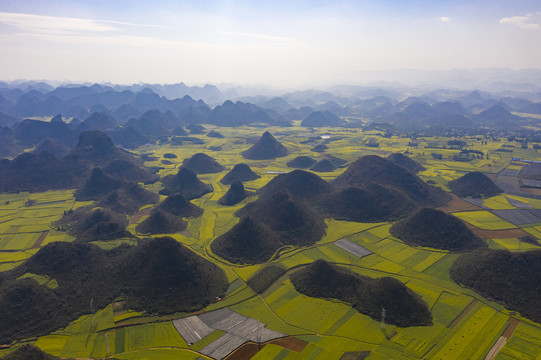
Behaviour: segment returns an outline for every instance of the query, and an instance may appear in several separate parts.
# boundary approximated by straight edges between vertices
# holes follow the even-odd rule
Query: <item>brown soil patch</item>
[[[519,323],[518,319],[510,318],[507,326],[502,335],[502,337],[509,339],[512,335]]]
[[[534,195],[541,195],[541,189],[535,188],[522,188],[520,189]]]
[[[129,221],[129,223],[130,225],[138,222],[143,216],[147,216],[150,215],[150,212],[152,208],[147,208],[140,211],[136,214],[131,217]]]
[[[282,347],[299,353],[303,351],[308,344],[308,342],[292,337],[286,337],[277,339],[261,344],[250,342],[246,343],[242,345],[230,354],[224,359],[229,360],[249,360],[268,344],[278,345]]]
[[[283,337],[285,338],[281,338],[273,340],[267,343],[277,345],[299,353],[303,351],[304,349],[308,344],[308,342],[299,339],[294,337]]]
[[[505,345],[520,322],[514,318],[510,318],[504,331],[497,341],[491,349],[485,358],[485,360],[492,360],[496,357],[499,352]]]
[[[481,210],[483,209],[479,207],[464,200],[460,198],[454,194],[450,194],[452,195],[452,200],[444,206],[437,208],[437,209],[447,213],[457,212],[462,211],[466,211]]]
[[[511,238],[515,238],[530,235],[523,230],[518,228],[514,229],[500,230],[488,230],[480,229],[471,224],[464,222],[467,227],[474,233],[482,238],[496,239]]]
[[[224,359],[228,360],[249,360],[259,352],[266,344],[246,343],[238,348],[230,354]]]
[[[449,329],[453,329],[471,310],[475,307],[478,302],[477,298],[476,300],[475,298],[462,312],[448,327]]]
[[[42,233],[38,239],[36,241],[32,247],[33,248],[39,248],[49,233],[48,229],[47,231],[42,232]]]

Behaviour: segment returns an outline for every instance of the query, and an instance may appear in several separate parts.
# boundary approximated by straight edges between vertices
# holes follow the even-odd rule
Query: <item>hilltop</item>
[[[244,187],[242,183],[238,181],[232,183],[226,194],[217,201],[220,205],[232,206],[238,203],[247,197],[249,193],[245,191]]]
[[[92,210],[88,207],[81,207],[74,211],[70,211],[59,220],[54,223],[55,227],[65,230],[79,241],[87,242],[105,240],[111,240],[134,236],[126,230],[128,223],[125,217],[112,212],[106,209],[99,209]]]
[[[331,191],[331,186],[317,175],[308,171],[300,170],[294,170],[288,173],[277,175],[263,187],[257,190],[257,193],[261,198],[268,197],[280,191],[287,191],[294,197],[312,200]]]
[[[14,138],[19,141],[20,144],[26,147],[34,145],[39,143],[48,137],[57,141],[67,147],[72,148],[77,142],[77,135],[65,122],[47,122],[36,120],[26,119],[14,126]]]
[[[136,232],[142,234],[171,234],[179,232],[187,228],[187,222],[180,217],[160,209],[154,209],[146,219],[142,222],[136,226]]]
[[[107,175],[101,168],[95,167],[90,175],[83,185],[83,186],[76,190],[74,194],[75,198],[79,201],[95,200],[99,200],[111,192],[120,188],[126,183],[120,180]]]
[[[213,191],[212,186],[208,184],[203,183],[192,170],[182,167],[181,167],[176,175],[169,175],[161,179],[164,186],[164,188],[160,193],[166,195],[178,193],[184,195],[189,200],[201,197],[203,195]]]
[[[203,214],[203,209],[195,205],[188,201],[184,195],[180,194],[174,194],[169,196],[156,206],[156,208],[170,213],[176,216],[185,217],[197,217]]]
[[[521,315],[527,317],[536,322],[541,322],[541,309],[539,305],[541,298],[541,289],[539,285],[541,281],[541,250],[513,253],[506,250],[497,250],[482,249],[463,254],[454,262],[450,269],[450,276],[457,283],[472,289],[487,298],[493,299],[505,305],[507,309],[519,311]]]
[[[297,291],[308,296],[328,299],[332,298],[349,303],[355,310],[376,320],[381,320],[382,308],[385,309],[385,322],[402,327],[415,326],[432,326],[432,316],[427,305],[420,296],[405,286],[402,282],[390,277],[386,277],[375,279],[357,274],[346,268],[334,265],[322,260],[317,260],[291,274],[290,278]]]
[[[137,164],[141,164],[141,160],[132,154],[115,146],[110,137],[103,132],[96,130],[92,130],[90,131],[85,131],[79,134],[79,140],[77,144],[70,152],[67,157],[73,159],[81,159],[95,166],[104,166],[114,160],[123,160]]]
[[[240,163],[235,165],[232,170],[229,171],[220,181],[222,184],[229,185],[237,181],[241,182],[255,180],[261,176],[252,171],[250,167],[244,163]]]
[[[476,198],[483,197],[491,197],[503,193],[503,190],[498,187],[494,182],[483,173],[475,171],[468,173],[457,179],[449,182],[448,185],[452,192],[461,197],[472,197]]]
[[[203,153],[197,153],[188,159],[185,159],[183,163],[183,167],[187,168],[198,174],[217,173],[225,170],[225,167],[217,162],[215,159]]]
[[[265,225],[277,235],[282,244],[287,245],[303,246],[314,243],[321,239],[325,233],[326,225],[322,217],[303,202],[295,199],[288,193],[284,191],[280,191],[269,196],[248,204],[239,210],[235,215],[240,217],[245,216],[249,216],[253,219],[260,222]]]
[[[151,313],[171,313],[181,311],[192,311],[200,309],[216,301],[216,298],[223,295],[228,285],[227,277],[222,269],[193,252],[170,237],[154,238],[143,244],[133,248],[127,253],[120,272],[125,278],[125,282],[129,287],[126,293],[126,298],[129,308],[147,311]]]
[[[427,208],[423,208],[406,218],[394,224],[390,229],[390,233],[394,236],[402,240],[410,246],[419,246],[454,251],[465,251],[487,246],[483,241],[471,232],[461,220],[452,215],[447,214],[439,210]]]
[[[387,158],[387,160],[391,161],[406,168],[407,169],[415,173],[426,170],[424,167],[412,159],[408,156],[401,153],[391,153]]]
[[[150,139],[148,137],[141,134],[134,128],[129,126],[118,129],[107,130],[105,133],[113,140],[114,144],[124,147],[122,148],[134,149],[140,146],[150,143]]]
[[[248,159],[256,160],[273,159],[279,157],[286,156],[288,152],[286,147],[279,143],[267,130],[256,143],[251,147],[242,153],[243,156]]]
[[[79,124],[77,128],[78,132],[93,130],[104,131],[119,128],[120,126],[114,118],[110,115],[104,112],[95,112]]]
[[[346,187],[350,186],[361,187],[365,186],[369,183],[376,183],[383,186],[391,188],[402,193],[408,197],[416,204],[423,206],[438,206],[446,204],[450,200],[450,196],[441,189],[428,185],[412,172],[403,167],[388,160],[375,155],[365,155],[349,165],[346,171],[332,181],[333,185],[339,187]]]
[[[131,162],[121,159],[112,161],[103,168],[104,172],[116,178],[126,181],[131,181],[147,183],[151,183],[157,181],[160,177],[154,174],[153,174],[147,169],[139,166]]]
[[[415,204],[400,192],[374,183],[369,183],[364,188],[348,187],[336,190],[317,201],[316,205],[322,215],[328,218],[333,218],[339,220],[363,222],[372,222],[391,221],[399,219],[411,213],[415,208]]]
[[[74,192],[75,198],[79,201],[85,201],[92,200],[99,201],[97,205],[109,208],[114,211],[126,214],[130,214],[136,212],[143,205],[156,203],[158,200],[158,196],[148,190],[133,182],[128,182],[109,176],[100,168],[94,168],[91,174],[84,184]]]
[[[301,169],[305,169],[309,168],[317,162],[316,160],[308,156],[299,156],[295,158],[286,163],[288,167],[289,167]]]
[[[122,183],[120,188],[114,190],[100,199],[96,204],[96,206],[103,207],[122,214],[133,214],[139,210],[144,205],[157,203],[159,199],[158,195],[148,190],[133,182]]]
[[[61,158],[67,155],[71,151],[68,147],[61,143],[56,140],[47,137],[43,141],[38,144],[33,152],[38,154],[45,151],[48,152],[58,158]]]
[[[333,171],[337,169],[337,165],[336,167],[331,160],[327,159],[322,159],[315,164],[311,167],[310,168],[311,171],[322,172],[329,172]]]
[[[279,240],[275,233],[266,226],[259,222],[252,219],[249,215],[244,217],[230,230],[224,234],[216,238],[211,244],[211,248],[214,253],[231,262],[236,263],[247,263],[251,264],[267,262],[281,245]]]
[[[281,191],[247,204],[234,214],[242,219],[237,225],[213,241],[211,247],[215,253],[232,262],[241,263],[261,263],[267,261],[276,250],[284,245],[303,246],[315,243],[322,238],[325,233],[326,225],[322,217],[303,202],[295,199],[287,192]]]
[[[3,159],[0,165],[0,192],[9,192],[24,191],[37,192],[60,189],[70,189],[79,186],[90,173],[90,169],[87,163],[81,160],[75,159],[58,159],[47,151],[38,153],[22,153],[12,160]]]

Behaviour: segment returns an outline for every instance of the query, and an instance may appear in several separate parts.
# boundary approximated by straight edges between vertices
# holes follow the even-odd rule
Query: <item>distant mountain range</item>
[[[44,82],[0,82],[0,127],[12,129],[2,133],[3,145],[0,151],[5,156],[12,156],[20,151],[17,146],[35,146],[48,137],[69,148],[73,147],[80,132],[88,130],[98,130],[106,132],[118,146],[133,148],[162,137],[188,135],[187,129],[202,124],[232,127],[245,125],[290,126],[299,120],[303,126],[312,127],[324,126],[367,127],[389,131],[422,132],[429,135],[457,130],[515,131],[530,127],[536,123],[535,115],[541,114],[541,88],[531,84],[515,85],[500,91],[506,84],[502,83],[494,87],[494,92],[447,89],[426,90],[402,86],[334,86],[327,91],[309,90],[289,92],[271,96],[255,94],[234,99],[225,98],[233,92],[224,92],[212,85],[190,87],[182,83],[165,85],[140,84],[130,85],[96,84],[90,85],[70,84],[54,87]],[[34,119],[54,116],[55,120],[48,123]],[[533,114],[529,118],[521,114]]]

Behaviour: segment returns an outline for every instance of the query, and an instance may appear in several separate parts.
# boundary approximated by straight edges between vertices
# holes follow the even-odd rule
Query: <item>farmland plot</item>
[[[488,211],[469,211],[465,212],[461,212],[453,213],[453,215],[481,229],[492,230],[497,230],[512,229],[517,227],[509,222],[504,220],[499,217]]]
[[[534,223],[541,222],[541,218],[540,218],[530,211],[522,209],[515,209],[513,210],[492,210],[492,213],[517,226],[522,225]]]

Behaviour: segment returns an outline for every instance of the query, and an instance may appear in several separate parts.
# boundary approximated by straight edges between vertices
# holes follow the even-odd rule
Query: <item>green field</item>
[[[201,180],[212,185],[215,191],[191,202],[205,209],[201,217],[189,220],[187,232],[170,235],[200,255],[214,262],[226,271],[230,286],[224,298],[203,310],[208,311],[226,307],[266,324],[267,328],[307,341],[307,346],[299,352],[276,345],[267,345],[252,359],[340,359],[345,351],[371,351],[366,359],[483,359],[502,334],[510,317],[521,321],[495,359],[541,359],[541,325],[511,313],[498,304],[454,283],[449,277],[449,269],[459,255],[439,250],[409,246],[389,234],[390,223],[362,223],[325,219],[327,227],[325,236],[315,244],[302,248],[288,247],[268,262],[285,268],[289,271],[261,294],[256,294],[245,284],[263,265],[234,265],[212,253],[209,244],[239,222],[234,212],[256,199],[254,195],[231,207],[221,206],[216,202],[229,188],[218,181],[236,164],[244,162],[262,177],[244,184],[247,190],[256,191],[276,176],[267,172],[291,171],[285,164],[296,156],[305,155],[320,159],[324,155],[310,151],[314,144],[300,142],[311,136],[327,132],[339,140],[329,142],[327,153],[351,162],[366,154],[386,155],[396,151],[410,151],[412,157],[427,169],[419,174],[421,178],[447,190],[447,182],[461,176],[464,172],[478,170],[494,174],[509,166],[511,154],[496,152],[503,142],[489,139],[486,145],[474,137],[463,137],[470,148],[484,151],[491,156],[469,162],[452,161],[458,150],[430,148],[446,144],[449,138],[439,137],[412,139],[405,136],[383,137],[380,131],[320,129],[314,131],[296,126],[288,128],[266,128],[291,151],[287,156],[272,160],[246,160],[239,153],[248,147],[244,139],[262,134],[263,129],[243,126],[236,128],[216,128],[226,139],[209,138],[203,135],[193,135],[205,141],[204,146],[187,142],[181,146],[155,144],[135,151],[156,156],[158,160],[145,162],[145,166],[160,166],[159,176],[175,174],[183,160],[198,152],[205,152],[227,168],[222,173],[199,175]],[[29,341],[49,353],[66,358],[163,359],[198,359],[202,348],[220,337],[224,332],[216,331],[189,347],[173,326],[171,320],[188,314],[159,316],[127,310],[115,312],[112,305],[81,317],[62,329]],[[402,282],[426,302],[433,316],[433,326],[402,328],[382,323],[356,311],[348,304],[334,300],[311,298],[297,292],[288,277],[293,270],[318,259],[341,265],[359,274],[376,278],[390,276]],[[38,193],[0,194],[0,271],[10,270],[21,264],[45,245],[55,241],[74,241],[73,237],[52,227],[52,223],[62,217],[65,211],[89,204],[75,201],[72,190]],[[455,216],[483,230],[504,230],[518,228],[486,210],[453,212]],[[541,209],[541,200],[503,194],[483,200],[483,205],[493,210],[514,209],[508,199],[520,200],[536,209]],[[491,247],[520,251],[530,251],[540,247],[520,242],[517,238],[487,239]],[[360,259],[335,245],[334,241],[345,238],[368,249],[373,253]],[[109,250],[126,243],[134,245],[134,240],[96,241],[101,248]],[[24,274],[44,286],[55,287],[55,280],[33,274]],[[541,240],[541,226],[533,224],[523,230]],[[340,168],[331,172],[317,174],[326,180],[332,180],[346,169]],[[165,165],[160,162],[164,153],[174,153],[173,165]],[[380,145],[377,149],[365,146],[369,138],[375,138]],[[160,182],[144,186],[157,193],[162,186]],[[442,154],[442,160],[435,159],[430,153]],[[408,146],[413,139],[419,143],[417,147]],[[136,222],[127,228],[134,233]],[[29,199],[36,201],[30,206],[26,206]],[[217,152],[208,148],[222,146]],[[37,240],[48,231],[41,243]]]
[[[481,229],[492,230],[500,230],[511,229],[516,228],[516,226],[487,211],[481,211],[473,211],[457,212],[453,213],[453,215]]]

